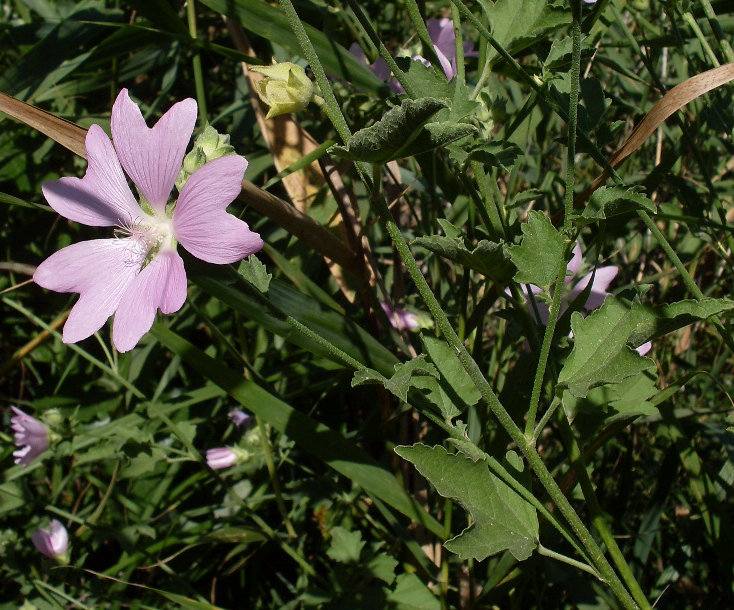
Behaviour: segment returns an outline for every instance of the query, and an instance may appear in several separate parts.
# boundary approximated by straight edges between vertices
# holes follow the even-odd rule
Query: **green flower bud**
[[[176,187],[180,192],[186,182],[190,176],[207,162],[224,156],[236,154],[233,146],[230,145],[230,137],[219,133],[207,123],[202,132],[196,137],[192,150],[184,157],[182,168],[176,181]]]
[[[253,83],[256,92],[262,101],[271,108],[265,118],[270,118],[284,114],[294,113],[304,109],[312,100],[314,96],[314,86],[302,67],[290,62],[285,62],[274,65],[251,67],[252,71],[263,74],[265,78]]]

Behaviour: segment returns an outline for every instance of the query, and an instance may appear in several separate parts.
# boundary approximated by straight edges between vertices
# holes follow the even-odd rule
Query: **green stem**
[[[400,69],[372,26],[369,20],[356,0],[346,0],[349,5],[370,39],[377,49],[380,56],[386,63],[395,77],[409,96],[413,99],[421,97],[408,81],[404,72]]]
[[[447,317],[427,283],[398,227],[393,220],[386,203],[379,191],[380,185],[380,166],[375,166],[373,170],[373,186],[370,200],[380,214],[397,251],[444,338],[457,355],[460,362],[492,412],[526,458],[531,468],[587,551],[591,562],[596,566],[601,577],[610,587],[621,603],[629,610],[639,608],[627,591],[596,543],[588,530],[566,497],[529,441],[500,402],[485,377],[456,334]]]
[[[700,0],[704,13],[715,36],[719,44],[720,49],[727,62],[734,62],[734,52],[722,29],[709,0]]]
[[[196,45],[192,61],[194,74],[194,80],[200,121],[203,125],[207,120],[208,115],[207,110],[206,98],[201,59],[201,53]],[[197,39],[197,32],[196,23],[195,4],[194,0],[187,1],[187,12],[189,31],[191,37],[195,42]]]
[[[565,190],[564,221],[563,232],[569,239],[573,229],[571,220],[573,211],[573,190],[575,179],[575,159],[578,103],[579,99],[581,50],[580,15],[580,2],[572,2],[573,21],[571,30],[572,34],[572,58],[570,80],[570,94],[568,128],[567,162]],[[540,396],[559,312],[566,280],[566,255],[565,251],[559,262],[553,296],[532,391],[525,429],[525,433],[528,438],[533,438]]]
[[[463,38],[461,28],[460,16],[456,6],[451,5],[453,26],[455,38],[455,52],[456,76],[459,83],[465,83],[465,61],[463,43]]]
[[[269,436],[267,430],[261,417],[256,415],[256,419],[260,434],[262,448],[263,447],[266,464],[275,496],[277,505],[283,519],[288,535],[292,538],[296,538],[297,535],[289,518],[287,510],[283,499],[282,492],[276,468],[273,460]]]
[[[548,549],[539,543],[537,549],[539,554],[562,562],[577,568],[599,578],[599,574],[589,565],[552,550]]]
[[[608,525],[606,516],[600,506],[589,475],[584,457],[565,414],[559,414],[558,420],[562,436],[566,442],[568,455],[578,478],[584,498],[590,513],[592,523],[604,542],[615,566],[636,601],[643,610],[653,610],[650,604],[631,571]]]
[[[719,67],[720,63],[714,52],[703,33],[691,12],[687,12],[682,15],[683,19],[689,26],[700,43],[705,53],[714,67]]]
[[[292,30],[297,39],[306,59],[309,63],[324,101],[321,106],[342,140],[345,144],[352,134],[341,111],[339,104],[334,94],[323,67],[303,25],[299,18],[291,0],[278,0]]]
[[[561,405],[562,401],[560,397],[556,395],[548,408],[538,423],[534,431],[532,437],[532,441],[534,445],[553,414],[557,408]]]
[[[687,287],[697,300],[701,300],[705,297],[685,267],[675,251],[657,226],[645,211],[637,211],[638,215],[653,235],[663,250],[666,255],[676,268]],[[722,339],[732,352],[734,352],[734,342],[729,332],[723,325],[719,317],[715,316],[711,319],[714,326],[718,331]]]

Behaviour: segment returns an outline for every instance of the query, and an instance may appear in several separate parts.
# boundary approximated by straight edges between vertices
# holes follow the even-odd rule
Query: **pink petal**
[[[153,128],[148,128],[139,108],[129,97],[127,89],[122,89],[113,106],[111,117],[111,127],[115,150],[125,170],[142,194],[155,209],[162,210],[168,199],[182,165],[183,159],[197,118],[197,106],[195,101],[189,98],[175,104],[160,118]]]
[[[150,330],[157,308],[164,313],[172,313],[179,310],[185,301],[187,289],[186,276],[182,259],[175,250],[164,247],[137,276],[125,292],[118,306],[113,325],[113,342],[118,352],[126,352],[132,349],[144,334]]]
[[[183,188],[173,215],[173,229],[175,238],[192,254],[202,260],[212,263],[223,264],[238,261],[261,249],[264,244],[258,234],[251,231],[246,223],[226,212],[226,208],[240,192],[242,179],[248,163],[244,158],[232,155],[223,157],[206,163],[190,177]]]
[[[39,265],[33,277],[37,284],[47,289],[59,292],[80,292],[80,298],[74,306],[64,326],[63,339],[65,343],[73,343],[86,338],[96,332],[115,311],[125,291],[139,270],[142,261],[133,239],[104,239],[80,242],[58,251]]]
[[[540,323],[544,325],[547,325],[549,317],[549,306],[538,298],[534,298],[535,304],[535,308],[529,299],[530,294],[535,295],[543,294],[543,291],[539,287],[532,285],[528,285],[523,287],[527,291],[528,297],[528,302],[527,304],[529,313],[531,317],[536,323]],[[536,307],[538,315],[536,315]]]
[[[605,266],[597,268],[595,273],[590,273],[583,277],[573,288],[569,293],[568,302],[573,302],[586,288],[592,277],[594,278],[590,293],[583,308],[589,311],[596,309],[602,305],[604,300],[608,294],[608,287],[616,276],[619,269],[615,266]]]
[[[68,177],[44,183],[42,189],[46,199],[53,209],[66,218],[90,226],[111,226],[128,224],[143,212],[131,192],[110,139],[98,125],[92,125],[87,134],[85,143],[88,159],[88,166],[84,178]]]
[[[650,340],[637,347],[636,350],[641,356],[645,356],[651,349],[652,344]]]
[[[572,258],[567,265],[567,271],[570,271],[573,276],[577,275],[580,269],[583,260],[582,253],[580,246],[576,244],[573,249],[573,254]],[[569,282],[572,278],[568,277],[566,281]]]
[[[429,36],[434,45],[445,57],[450,59],[454,57],[456,53],[455,42],[455,37],[453,25],[453,21],[448,18],[439,19],[433,18],[426,21],[426,24]]]

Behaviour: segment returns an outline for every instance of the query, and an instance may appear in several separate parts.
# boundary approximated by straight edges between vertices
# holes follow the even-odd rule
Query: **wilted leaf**
[[[447,100],[428,97],[416,100],[404,99],[400,106],[390,110],[376,123],[353,134],[345,146],[332,146],[330,153],[352,160],[383,164],[393,160],[412,155],[410,144],[420,135],[420,130],[432,116],[449,105]]]

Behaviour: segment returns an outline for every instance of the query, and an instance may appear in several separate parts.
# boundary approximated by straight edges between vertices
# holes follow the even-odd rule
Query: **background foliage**
[[[294,7],[329,82],[324,98],[297,115],[298,125],[313,138],[321,172],[300,161],[311,149],[302,141],[285,147],[269,141],[241,65],[288,61],[319,70],[303,48],[286,2],[200,0],[189,7],[165,0],[139,2],[15,0],[1,4],[0,91],[79,125],[109,127],[109,111],[120,88],[128,87],[150,124],[174,102],[196,96],[210,123],[250,162],[246,179],[304,212],[281,211],[263,195],[243,196],[230,207],[266,240],[259,261],[224,270],[186,258],[190,292],[184,309],[159,321],[133,352],[115,353],[107,329],[76,345],[62,344],[59,331],[76,296],[45,292],[28,280],[39,263],[59,248],[99,233],[58,217],[42,200],[41,182],[84,172],[85,163],[45,135],[3,115],[0,133],[0,324],[0,401],[39,416],[57,410],[61,440],[27,468],[13,465],[10,425],[3,426],[3,472],[0,487],[1,602],[3,607],[288,608],[634,608],[594,575],[597,564],[564,524],[556,501],[450,344],[435,312],[422,299],[387,220],[395,220],[440,308],[519,430],[548,413],[532,443],[560,489],[606,551],[612,531],[625,565],[649,604],[665,609],[734,605],[732,502],[734,439],[730,431],[732,344],[726,313],[731,309],[731,85],[725,84],[693,100],[645,139],[603,190],[587,191],[613,153],[665,92],[694,75],[734,60],[730,44],[734,13],[730,1],[605,0],[582,5],[541,0],[482,0],[476,3],[299,1]],[[577,279],[606,264],[618,267],[606,306],[582,318],[582,303],[566,300],[554,333],[545,334],[522,285],[537,284],[552,302],[576,241],[585,255]],[[425,19],[453,16],[473,49],[448,83],[420,26]],[[372,63],[378,58],[374,33],[398,62],[407,96],[419,101],[386,114],[401,98],[346,49],[357,40]],[[55,517],[70,531],[71,565],[60,568],[34,551],[29,534]],[[251,459],[226,470],[209,470],[202,454],[226,444],[248,449]],[[419,315],[421,332],[392,328],[379,302]],[[250,426],[238,429],[227,416],[236,407],[255,414]],[[571,186],[567,191],[569,124],[577,129]],[[308,195],[298,201],[281,168],[290,166]],[[327,232],[345,257],[336,266],[327,247]],[[633,351],[652,338],[651,361]],[[571,193],[584,207],[566,215]],[[371,175],[364,161],[387,166]],[[432,65],[410,60],[419,53]]]

